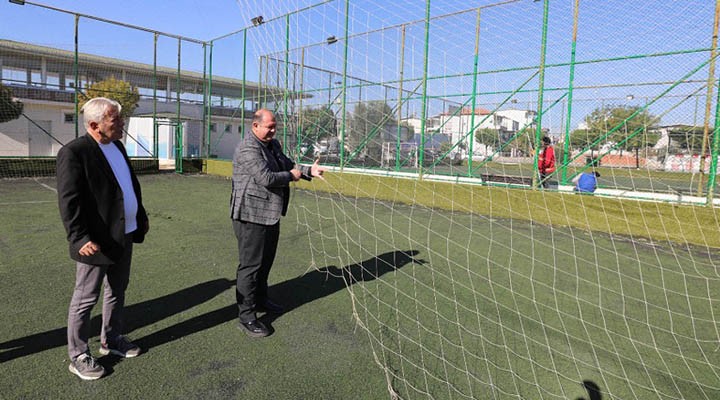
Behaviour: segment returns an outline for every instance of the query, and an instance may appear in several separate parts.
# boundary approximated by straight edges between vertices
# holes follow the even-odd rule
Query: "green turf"
[[[0,180],[0,320],[0,398],[128,398],[157,399],[161,398],[354,399],[374,399],[386,397],[385,380],[370,353],[367,336],[351,319],[351,303],[340,278],[328,282],[318,273],[308,274],[307,235],[296,235],[290,218],[283,224],[279,255],[271,275],[271,293],[294,310],[272,321],[275,334],[265,339],[249,339],[235,326],[234,283],[237,249],[228,213],[230,182],[225,179],[195,176],[140,176],[152,229],[145,243],[136,247],[128,296],[129,336],[150,351],[137,359],[123,360],[105,356],[101,361],[113,374],[99,381],[83,382],[68,372],[65,338],[67,308],[74,281],[74,265],[69,258],[54,193],[32,180]],[[54,188],[54,179],[45,179],[38,181]],[[90,345],[96,350],[98,345],[96,336]]]
[[[53,179],[0,181],[0,302],[0,385],[2,398],[235,398],[250,396],[261,399],[389,399],[388,385],[402,398],[485,398],[569,399],[590,398],[583,381],[611,399],[719,398],[720,390],[717,315],[720,315],[720,282],[715,271],[719,256],[697,221],[717,229],[714,212],[701,208],[621,202],[610,199],[407,181],[390,181],[334,175],[325,182],[300,183],[293,193],[291,212],[283,221],[278,257],[271,276],[271,293],[290,308],[287,314],[269,320],[276,331],[269,339],[250,340],[235,328],[233,278],[237,255],[228,215],[229,182],[226,178],[169,175],[141,176],[152,228],[146,243],[136,248],[128,299],[130,336],[150,351],[135,360],[101,359],[113,374],[97,382],[82,382],[68,372],[64,339],[65,316],[74,274],[55,203]],[[697,235],[700,247],[670,240]],[[663,226],[684,232],[656,232]],[[627,233],[614,232],[621,220]],[[593,229],[602,213],[611,214]],[[579,210],[596,209],[592,217]]]

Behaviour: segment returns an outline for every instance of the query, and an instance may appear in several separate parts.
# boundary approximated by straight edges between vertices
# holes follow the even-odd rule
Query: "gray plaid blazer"
[[[303,180],[311,180],[310,167],[297,165],[283,153],[279,142],[275,138],[268,144],[261,142],[251,131],[237,144],[233,160],[232,190],[230,202],[231,219],[265,225],[273,225],[279,221],[280,217],[286,215],[289,199],[289,184],[292,180],[291,169],[296,168],[301,171]]]

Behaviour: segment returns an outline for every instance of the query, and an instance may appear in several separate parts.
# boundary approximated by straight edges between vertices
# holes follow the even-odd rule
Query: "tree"
[[[477,129],[474,134],[476,142],[489,146],[495,147],[499,141],[499,136],[497,130],[488,128],[481,129]]]
[[[316,108],[310,108],[303,111],[300,117],[302,130],[302,137],[303,141],[308,141],[313,143],[317,143],[321,140],[337,136],[337,125],[335,115],[331,109],[324,107],[320,107]]]
[[[570,147],[588,148],[594,141],[598,136],[592,133],[587,129],[577,129],[570,132]],[[594,149],[598,148],[598,146],[591,147]]]
[[[619,147],[629,150],[654,145],[657,141],[657,135],[649,132],[655,129],[656,125],[660,121],[646,109],[641,111],[641,106],[615,105],[607,105],[596,109],[589,115],[584,118],[588,131],[585,138],[585,146],[588,146],[615,128],[614,132],[599,142],[609,141],[623,144]],[[571,143],[582,141],[571,138]]]
[[[11,89],[0,84],[0,123],[7,122],[18,118],[22,114],[23,108],[23,103],[18,100],[14,100]]]
[[[114,100],[122,105],[121,118],[126,119],[131,116],[138,104],[140,96],[137,88],[131,86],[128,82],[110,77],[110,78],[91,84],[85,93],[79,93],[78,97],[79,109],[89,100],[96,97],[106,97]]]
[[[397,127],[392,109],[388,104],[380,100],[357,104],[351,118],[346,143],[351,150],[355,150],[358,147],[364,144],[364,148],[367,154],[371,159],[379,161],[382,153],[382,143],[386,141],[396,141]]]
[[[405,133],[404,137],[400,137],[404,141],[412,141],[414,138],[415,133],[414,130],[414,126],[410,124],[406,121],[401,121],[400,125],[403,130],[401,131]]]

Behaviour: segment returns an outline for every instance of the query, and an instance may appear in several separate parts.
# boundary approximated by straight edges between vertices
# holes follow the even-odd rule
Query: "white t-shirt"
[[[98,143],[105,157],[110,165],[115,177],[119,184],[123,193],[125,216],[125,233],[131,233],[137,229],[137,218],[138,204],[132,183],[129,166],[117,146],[113,143],[106,144]]]

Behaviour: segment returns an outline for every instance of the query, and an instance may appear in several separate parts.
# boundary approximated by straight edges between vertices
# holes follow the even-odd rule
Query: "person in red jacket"
[[[542,140],[543,144],[543,147],[538,157],[538,169],[540,177],[540,182],[542,187],[546,188],[549,186],[548,177],[551,174],[555,171],[555,156],[554,149],[551,145],[551,139],[545,135]]]

